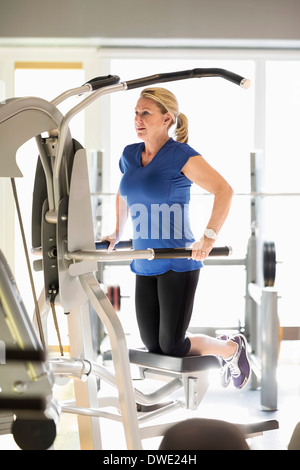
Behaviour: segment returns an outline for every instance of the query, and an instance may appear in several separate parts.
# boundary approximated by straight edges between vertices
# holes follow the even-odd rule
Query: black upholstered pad
[[[203,370],[220,368],[221,364],[219,359],[215,356],[188,356],[183,358],[152,353],[150,353],[146,350],[142,349],[129,349],[129,359],[131,363],[146,367],[181,373],[197,372]]]

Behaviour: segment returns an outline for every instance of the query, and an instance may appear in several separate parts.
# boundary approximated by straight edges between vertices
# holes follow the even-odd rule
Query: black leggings
[[[185,336],[192,314],[195,292],[199,277],[200,269],[195,271],[181,272],[169,271],[163,274],[151,276],[136,276],[136,314],[141,338],[147,349],[151,352],[181,357],[186,356],[190,349],[190,340]]]

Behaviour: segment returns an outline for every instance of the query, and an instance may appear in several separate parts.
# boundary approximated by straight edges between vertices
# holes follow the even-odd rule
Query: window
[[[267,192],[299,192],[300,154],[299,127],[300,89],[300,60],[290,61],[273,61],[266,61],[266,161],[265,186]]]
[[[235,72],[252,80],[253,86],[246,91],[221,78],[213,78],[191,79],[157,85],[166,87],[176,95],[181,111],[189,118],[189,144],[199,151],[228,181],[237,193],[250,193],[250,153],[254,145],[254,91],[255,63],[251,60],[222,60],[156,59],[112,59],[110,73],[120,76],[122,81],[160,73],[206,67],[219,67]],[[204,326],[220,325],[225,326],[237,325],[244,308],[245,282],[245,270],[242,266],[224,267],[208,268],[202,273],[191,325]],[[135,105],[141,89],[110,95],[110,158],[112,167],[118,170],[118,161],[125,145],[137,141],[133,123]],[[223,229],[218,244],[223,245],[230,245],[234,247],[236,257],[243,257],[246,252],[248,239],[250,235],[250,198],[236,196],[233,202],[231,213]],[[194,186],[191,204],[191,218],[195,235],[200,237],[206,225],[212,205],[212,196],[204,195],[203,190]],[[116,192],[120,179],[120,173],[111,170],[111,186]],[[110,214],[113,210],[114,198],[111,198]],[[220,300],[222,305],[228,305],[226,312],[220,306]],[[218,289],[218,296],[215,295],[214,289]]]
[[[298,234],[300,230],[300,185],[299,180],[300,164],[299,117],[300,101],[300,60],[266,60],[266,109],[265,166],[264,191],[275,195],[263,198],[264,210],[264,230],[266,238],[274,240],[276,244],[277,258],[280,262],[277,266],[277,284],[281,298],[280,303],[281,320],[283,324],[299,324],[300,319],[299,310],[300,309],[298,292],[299,288],[299,275],[298,268],[300,261]]]
[[[231,213],[222,231],[219,243],[232,245],[236,257],[245,257],[251,224],[250,211],[250,154],[255,148],[262,151],[264,159],[264,192],[275,194],[271,196],[259,196],[263,209],[263,224],[260,228],[261,239],[275,242],[277,255],[276,284],[280,296],[279,309],[281,323],[295,325],[299,324],[299,300],[297,295],[299,279],[296,269],[300,261],[297,246],[297,238],[293,236],[287,240],[287,233],[298,234],[300,227],[300,194],[299,187],[300,144],[298,137],[298,119],[300,99],[300,57],[298,52],[255,51],[208,53],[214,60],[207,60],[208,52],[188,52],[185,58],[178,50],[167,55],[161,51],[147,53],[147,58],[138,53],[116,54],[111,58],[110,72],[120,76],[122,81],[158,73],[202,67],[221,67],[234,71],[251,79],[253,83],[249,91],[241,90],[222,79],[199,79],[161,84],[176,94],[182,111],[188,116],[190,124],[190,144],[200,152],[231,184],[235,191]],[[239,267],[220,267],[207,269],[201,280],[199,288],[199,303],[195,305],[194,324],[235,324],[244,308],[245,278],[244,269]],[[139,94],[138,90],[110,95],[110,137],[107,146],[112,169],[118,168],[118,160],[125,145],[136,140],[133,124],[133,109]],[[201,232],[210,210],[210,197],[202,195],[198,188],[193,188],[192,215],[195,235]],[[111,173],[110,182],[112,192],[116,191],[120,176],[114,169]],[[218,285],[218,296],[213,295],[212,290]],[[209,308],[209,320],[204,319]]]
[[[26,96],[33,96],[42,98],[50,101],[63,92],[84,83],[84,71],[81,64],[77,63],[22,63],[15,63],[15,96],[19,97]],[[17,158],[18,164],[24,177],[16,179],[19,200],[26,238],[29,251],[31,247],[31,225],[32,195],[38,151],[35,140],[31,139],[20,148],[17,154]],[[28,311],[32,312],[34,307],[21,237],[18,222],[16,222],[15,263],[15,276],[22,297]],[[84,113],[81,113],[72,120],[70,124],[71,132],[79,142],[84,143]],[[67,110],[76,104],[77,97],[72,97],[58,106],[60,110],[64,115]],[[43,286],[43,279],[36,273],[35,278],[37,295],[39,295]]]

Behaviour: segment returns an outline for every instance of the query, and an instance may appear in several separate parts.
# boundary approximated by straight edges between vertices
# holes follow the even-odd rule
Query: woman
[[[223,359],[224,385],[228,385],[231,377],[236,388],[242,388],[246,383],[250,374],[250,368],[247,356],[245,338],[241,335],[230,337],[214,338],[203,335],[185,336],[190,321],[200,269],[212,249],[218,234],[227,217],[230,208],[233,191],[229,184],[200,155],[188,145],[188,119],[178,111],[178,104],[175,95],[163,88],[146,88],[141,94],[135,109],[135,127],[137,135],[143,142],[126,146],[120,161],[120,168],[123,174],[116,202],[117,216],[116,229],[114,233],[105,239],[110,241],[110,251],[120,239],[129,211],[132,219],[133,227],[133,249],[192,247],[192,257],[188,259],[144,260],[134,260],[131,264],[131,269],[136,275],[136,312],[141,338],[148,350],[152,352],[182,357],[188,355],[217,355]],[[196,242],[190,227],[188,213],[190,189],[193,182],[214,195],[214,202],[210,218],[203,236]],[[175,139],[169,137],[170,126],[176,124]]]

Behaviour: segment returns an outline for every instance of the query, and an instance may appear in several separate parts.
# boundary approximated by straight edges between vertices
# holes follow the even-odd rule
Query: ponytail
[[[176,127],[174,132],[175,140],[182,143],[187,143],[188,141],[188,120],[186,116],[182,113],[179,113],[177,117],[177,122]]]

